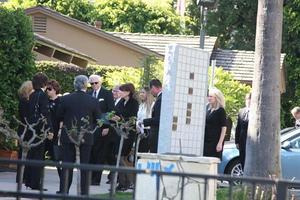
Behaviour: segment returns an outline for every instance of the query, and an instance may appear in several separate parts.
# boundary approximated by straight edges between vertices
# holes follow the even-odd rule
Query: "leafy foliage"
[[[290,110],[294,107],[300,105],[300,98],[299,100],[300,92],[300,86],[299,82],[300,78],[300,43],[299,39],[300,35],[300,17],[299,13],[300,9],[300,0],[291,0],[286,2],[284,9],[284,15],[283,38],[283,51],[287,54],[285,58],[285,63],[287,78],[286,85],[287,83],[286,93],[282,95],[282,106],[281,111],[282,121],[281,123],[283,127],[288,127],[294,125],[292,116]]]
[[[163,78],[163,61],[160,60],[153,56],[149,56],[145,58],[142,65],[143,67],[142,75],[141,80],[141,86],[148,86],[148,85],[150,81],[151,80],[155,78],[161,80],[162,82]]]
[[[32,49],[34,40],[33,35],[31,28],[31,22],[29,18],[24,13],[21,9],[14,10],[12,11],[2,7],[0,7],[0,62],[0,100],[0,106],[4,109],[5,113],[4,115],[10,119],[16,113],[17,107],[17,91],[21,84],[30,77],[31,77],[35,70],[34,57],[31,51]]]
[[[80,74],[86,75],[88,76],[92,74],[97,74],[103,77],[103,86],[110,88],[118,84],[122,84],[128,82],[130,82],[134,84],[136,88],[140,88],[141,68],[126,67],[110,66],[90,65],[86,68],[81,68],[71,65],[64,63],[54,62],[42,61],[36,63],[37,69],[42,72],[46,73],[49,78],[57,80],[60,84],[62,88],[62,92],[73,92],[73,85],[74,77]]]
[[[123,32],[132,32],[155,33],[159,33],[176,34],[180,33],[180,18],[171,7],[166,7],[150,6],[140,0],[102,0],[96,2],[97,12],[99,14],[98,19],[103,22],[103,29],[105,30]]]
[[[38,5],[44,5],[63,14],[84,22],[89,24],[93,24],[97,21],[102,21],[102,29],[108,31],[131,32],[156,33],[178,34],[182,32],[180,25],[180,19],[173,9],[171,5],[167,6],[168,4],[164,2],[163,6],[159,6],[155,3],[148,3],[142,0],[99,0],[92,3],[88,0],[74,0],[70,1],[60,0],[11,0],[3,5],[9,8],[27,8]]]
[[[251,88],[251,87],[238,81],[234,80],[233,75],[226,71],[225,71],[220,67],[216,68],[215,67],[214,83],[214,87],[219,88],[217,89],[221,90],[225,97],[226,107],[225,109],[228,116],[234,121],[236,121],[237,116],[239,109],[240,109],[245,106],[245,95],[250,92]],[[209,81],[211,78],[211,67],[209,70]]]
[[[222,48],[236,49],[247,50],[254,50],[255,40],[256,21],[257,9],[257,0],[219,0],[218,6],[216,11],[209,11],[207,17],[207,23],[206,30],[208,35],[213,36],[218,36],[220,44]],[[191,0],[187,7],[187,14],[191,19],[191,23],[186,25],[191,29],[195,35],[199,35],[199,27],[201,23],[199,19],[200,17],[200,12],[199,7],[196,2],[198,0]]]

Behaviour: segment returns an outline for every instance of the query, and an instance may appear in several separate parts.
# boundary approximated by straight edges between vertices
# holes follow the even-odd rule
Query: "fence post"
[[[287,184],[285,182],[279,181],[277,183],[277,199],[283,200],[287,199]]]

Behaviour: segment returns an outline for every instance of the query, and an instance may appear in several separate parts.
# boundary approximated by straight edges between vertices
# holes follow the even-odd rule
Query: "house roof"
[[[96,62],[96,59],[89,56],[79,51],[65,45],[52,40],[46,37],[36,33],[34,33],[35,42],[39,44],[46,45],[53,48],[58,49],[73,56],[76,56],[85,59],[89,61]]]
[[[162,56],[164,56],[166,46],[171,43],[176,43],[185,46],[195,48],[199,48],[200,38],[199,36],[185,35],[178,35],[156,34],[134,33],[108,32],[111,34],[132,42],[140,46],[142,46],[156,52]],[[204,48],[208,50],[210,52],[212,52],[215,46],[217,39],[217,37],[213,37],[207,36],[205,38],[205,44]]]
[[[97,28],[84,22],[77,20],[68,16],[64,15],[49,8],[44,6],[38,5],[39,6],[32,7],[25,10],[26,14],[29,15],[36,13],[41,13],[56,19],[64,22],[96,35],[106,39],[113,42],[121,45],[143,54],[161,56],[161,55],[156,52],[144,47],[129,41],[113,35],[107,32]]]
[[[217,49],[215,49],[212,54],[211,56],[211,60],[216,60],[216,66],[221,66],[225,70],[231,72],[236,80],[238,80],[246,82],[252,82],[253,77],[254,73],[254,51],[229,50]],[[280,67],[282,70],[285,54],[281,54],[281,61],[280,59],[281,65]]]

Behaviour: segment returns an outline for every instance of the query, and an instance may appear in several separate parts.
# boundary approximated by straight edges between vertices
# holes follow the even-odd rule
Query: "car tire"
[[[225,174],[228,174],[232,176],[243,176],[243,171],[241,163],[239,159],[237,158],[231,161],[230,162],[226,167],[225,172]]]

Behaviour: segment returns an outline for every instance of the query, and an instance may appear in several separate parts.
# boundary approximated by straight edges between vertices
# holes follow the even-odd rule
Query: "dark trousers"
[[[137,148],[138,148],[138,152],[146,153],[149,152],[149,134],[150,130],[148,129],[144,129],[144,132],[147,133],[147,137],[141,139],[138,147],[134,147]]]
[[[41,183],[41,176],[43,168],[41,167],[25,166],[24,173],[25,186],[34,189],[40,189]],[[29,160],[44,160],[44,143],[30,149],[28,153],[27,158]]]
[[[72,184],[73,174],[73,169],[67,169],[63,168],[62,171],[62,176],[60,182],[60,191],[62,192],[66,191],[68,194],[71,184]],[[62,161],[65,162],[69,162],[74,163],[76,160],[76,154],[75,145],[71,143],[64,143],[62,146],[63,157]],[[80,146],[80,163],[89,163],[91,150],[91,145],[84,145],[84,144]],[[81,176],[81,194],[87,194],[89,186],[88,182],[88,172],[84,170],[80,170]],[[68,177],[68,182],[66,186],[66,190],[64,190],[64,183],[67,177]]]
[[[150,131],[149,140],[149,145],[150,153],[157,153],[158,145],[158,131]]]
[[[114,155],[115,142],[116,138],[114,137],[113,133],[109,132],[108,136],[103,136],[95,135],[94,140],[94,144],[92,147],[91,157],[90,162],[92,164],[99,164],[103,165],[104,164],[115,165],[116,163],[116,159]],[[95,184],[100,184],[101,180],[102,173],[102,169],[98,171],[93,171],[92,174],[92,183]]]
[[[240,143],[239,146],[239,154],[240,160],[242,167],[242,169],[244,169],[246,153],[246,141],[244,141]]]

